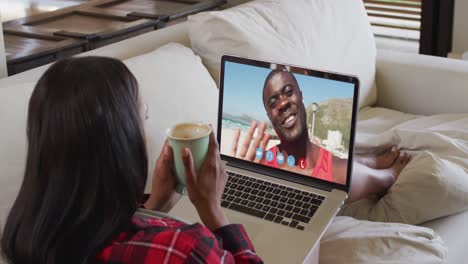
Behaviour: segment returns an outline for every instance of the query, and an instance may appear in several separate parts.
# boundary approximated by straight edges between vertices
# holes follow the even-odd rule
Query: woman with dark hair
[[[220,206],[220,200],[227,178],[220,160],[217,143],[212,132],[208,155],[199,173],[195,173],[192,157],[188,149],[183,150],[183,158],[186,169],[188,194],[205,226],[198,224],[190,225],[165,217],[142,217],[137,212],[145,187],[148,165],[143,123],[145,107],[140,97],[136,80],[123,63],[114,59],[98,57],[86,57],[62,60],[51,66],[39,80],[30,99],[27,124],[28,151],[23,183],[5,225],[1,242],[3,254],[11,263],[177,263],[261,263],[241,225],[230,225]],[[177,200],[178,196],[174,191],[175,185],[172,169],[173,160],[172,150],[166,142],[155,167],[151,195],[143,206],[148,209],[168,212]]]

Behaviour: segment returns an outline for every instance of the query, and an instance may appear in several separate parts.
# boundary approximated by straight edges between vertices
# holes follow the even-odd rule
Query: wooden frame
[[[136,9],[133,7],[131,2],[151,2],[147,0],[100,0],[94,2],[94,7],[104,7],[111,8],[111,10],[113,6],[123,5],[127,4],[125,8],[126,10],[131,11],[126,15],[129,16],[150,19],[158,19],[162,21],[166,22],[203,11],[209,10],[227,3],[227,0],[163,0],[151,1],[154,5],[152,10],[144,9],[146,10]],[[156,4],[159,3],[167,3],[167,5],[173,4],[180,6],[175,10],[165,10],[161,6],[161,10],[154,10],[157,9]]]
[[[125,12],[112,12],[95,8],[88,3],[85,4],[15,20],[4,23],[3,28],[5,39],[7,54],[7,60],[8,74],[11,75],[52,62],[59,59],[71,56],[106,45],[153,30],[161,26],[159,21],[126,16]],[[99,21],[110,21],[101,28],[97,24],[94,32],[92,29],[93,25],[88,24],[89,29],[84,31],[67,29],[66,23],[61,23],[62,20],[72,16],[76,19]],[[69,28],[73,28],[72,24]]]
[[[11,32],[15,32],[18,34],[26,34],[32,32],[42,32],[44,37],[51,36],[55,36],[81,39],[87,41],[86,50],[90,50],[120,40],[122,35],[132,34],[134,32],[139,34],[151,31],[158,27],[160,21],[137,18],[126,16],[125,12],[110,11],[89,6],[84,7],[78,7],[74,9],[60,10],[57,12],[51,12],[31,17],[23,18],[13,23],[4,23],[4,30]],[[66,18],[74,19],[77,25],[67,24]]]
[[[54,11],[40,14],[3,23],[4,35],[8,38],[6,48],[11,54],[7,56],[9,75],[13,74],[55,61],[55,60],[104,46],[122,40],[136,36],[177,22],[183,19],[188,15],[202,11],[212,9],[225,4],[227,0],[94,0]],[[8,46],[9,44],[16,45],[17,49]]]
[[[37,67],[54,61],[58,59],[78,54],[85,51],[86,41],[49,35],[33,30],[29,30],[29,32],[20,32],[4,30],[4,36],[7,55],[6,54],[8,74],[11,75]],[[37,47],[33,47],[28,50],[15,49],[15,45],[7,45],[12,42],[27,42],[27,44],[31,44],[31,42],[50,42],[46,45],[41,45]]]
[[[454,0],[424,0],[422,7],[421,35],[420,40],[420,54],[424,54],[445,57],[447,57],[448,53],[452,50],[453,25],[454,13]]]

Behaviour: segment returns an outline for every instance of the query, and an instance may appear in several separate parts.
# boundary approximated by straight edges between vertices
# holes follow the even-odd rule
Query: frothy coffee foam
[[[207,125],[203,124],[179,124],[172,128],[170,132],[170,136],[174,138],[184,139],[188,139],[199,138],[205,136],[210,133],[210,129]]]

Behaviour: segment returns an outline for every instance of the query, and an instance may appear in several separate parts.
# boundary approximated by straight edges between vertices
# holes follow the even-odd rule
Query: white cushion
[[[148,184],[150,182],[155,163],[166,137],[165,132],[167,128],[178,122],[187,121],[199,121],[212,123],[216,132],[218,91],[214,82],[198,57],[188,48],[179,44],[168,44],[152,52],[123,61],[137,78],[143,100],[148,104],[149,118],[146,122],[146,129],[149,158],[149,171]],[[26,139],[26,124],[29,99],[33,90],[35,83],[25,83],[14,86],[0,87],[0,123],[3,124],[0,134],[0,187],[0,226],[4,224],[5,219],[17,195],[22,182],[25,164],[27,144]],[[150,183],[145,191],[150,192]]]
[[[348,217],[336,217],[322,239],[320,245],[320,263],[325,264],[329,263],[333,264],[338,263],[358,264],[365,263],[410,263],[415,264],[419,263],[423,264],[432,263],[444,263],[446,259],[448,250],[445,244],[438,234],[428,228],[396,223],[382,223],[365,221],[361,221]]]
[[[356,142],[356,148],[362,150],[368,147],[396,144],[402,149],[411,153],[415,158],[404,168],[393,185],[382,199],[367,198],[348,205],[342,212],[343,215],[374,221],[399,222],[411,224],[420,224],[430,220],[468,210],[468,144],[468,114],[451,114],[420,117],[383,109],[367,109],[360,114]],[[380,130],[375,127],[386,127],[386,130]],[[372,114],[380,114],[371,118]],[[397,124],[399,119],[402,123]]]
[[[201,13],[189,17],[189,35],[192,47],[196,53],[200,55],[215,80],[219,80],[220,62],[222,54],[229,54],[297,65],[316,69],[320,69],[357,75],[361,81],[360,100],[360,107],[374,104],[376,100],[376,89],[374,84],[376,47],[362,0],[297,0],[293,2],[289,0],[258,0],[225,10]]]
[[[170,43],[152,52],[128,59],[124,62],[138,80],[140,90],[143,100],[148,106],[149,118],[146,122],[146,129],[149,159],[149,177],[146,191],[149,192],[150,182],[156,159],[159,155],[166,136],[166,129],[179,122],[196,121],[211,123],[216,132],[218,103],[218,90],[215,83],[202,63],[200,58],[190,49],[180,44]]]
[[[0,87],[0,123],[2,124],[0,135],[0,184],[1,188],[0,193],[0,229],[5,224],[5,220],[12,205],[17,195],[22,182],[25,165],[27,145],[26,134],[27,113],[28,109],[29,99],[36,83],[22,83],[20,84]]]

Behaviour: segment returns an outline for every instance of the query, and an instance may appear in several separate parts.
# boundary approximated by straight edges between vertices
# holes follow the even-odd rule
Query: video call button
[[[256,157],[256,159],[262,159],[263,155],[263,149],[261,148],[257,148],[255,153]]]
[[[289,155],[287,159],[287,162],[288,166],[292,167],[295,166],[295,160],[294,156],[290,155]]]
[[[272,151],[270,150],[269,149],[266,153],[266,159],[269,163],[270,162],[274,159],[274,155]]]
[[[303,159],[300,159],[299,163],[299,167],[302,169],[305,169],[306,167],[306,161],[303,157]]]
[[[282,153],[278,153],[277,156],[277,162],[280,166],[281,165],[284,163],[284,159],[285,159],[283,154]]]

